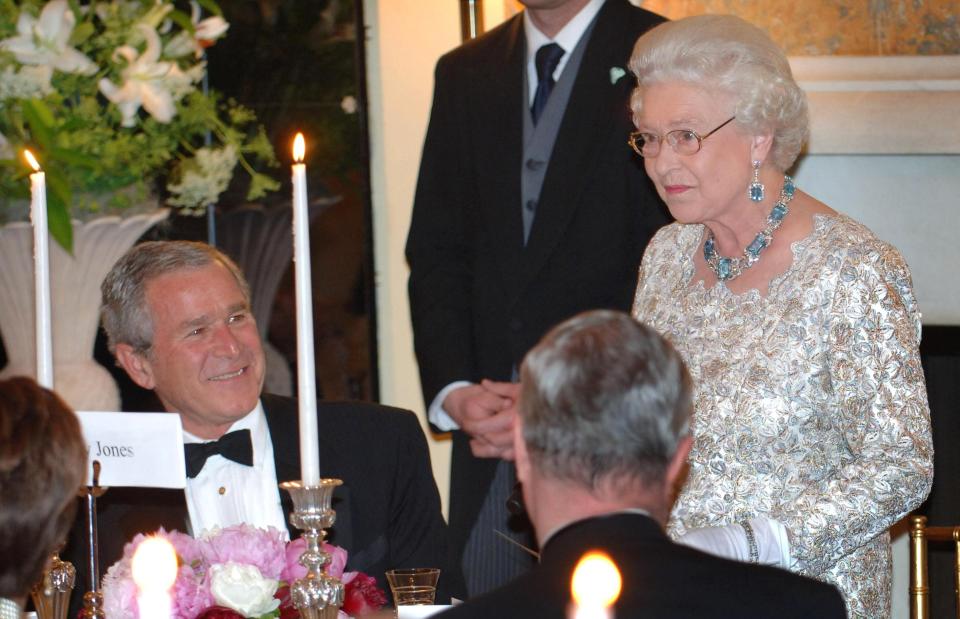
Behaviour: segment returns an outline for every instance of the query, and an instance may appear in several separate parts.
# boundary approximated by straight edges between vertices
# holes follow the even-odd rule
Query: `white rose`
[[[263,577],[258,568],[251,565],[229,562],[212,566],[210,570],[211,592],[217,604],[230,608],[247,617],[258,617],[271,612],[279,607],[280,601],[273,597],[278,587],[279,581]]]

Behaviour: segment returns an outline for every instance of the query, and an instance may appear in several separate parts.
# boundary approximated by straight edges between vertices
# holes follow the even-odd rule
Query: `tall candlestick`
[[[299,425],[300,437],[301,481],[304,486],[316,486],[319,482],[319,459],[315,380],[311,272],[306,170],[304,161],[305,147],[303,135],[298,133],[294,141],[293,151],[294,163],[292,167],[293,201],[293,223],[296,301]]]
[[[31,185],[31,215],[34,237],[36,335],[37,382],[42,386],[52,390],[54,386],[51,323],[50,279],[49,266],[49,233],[47,219],[47,210],[45,176],[37,161],[29,150],[24,150],[24,157],[35,172],[30,175]]]

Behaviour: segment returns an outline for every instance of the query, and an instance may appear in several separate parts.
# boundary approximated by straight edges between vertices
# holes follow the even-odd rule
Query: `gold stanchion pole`
[[[104,494],[106,489],[99,486],[99,481],[101,465],[98,460],[93,460],[93,469],[92,486],[88,487],[85,492],[87,516],[88,560],[89,589],[84,595],[81,615],[82,619],[104,619],[103,596],[99,589],[99,558],[98,535],[96,508],[96,499]]]
[[[461,35],[464,42],[475,38],[484,32],[482,0],[459,0],[460,4],[461,28]]]

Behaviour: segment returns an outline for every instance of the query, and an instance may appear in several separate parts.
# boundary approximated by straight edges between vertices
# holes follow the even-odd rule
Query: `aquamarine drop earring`
[[[759,180],[759,171],[761,163],[759,160],[753,160],[753,180],[748,189],[748,195],[750,199],[755,202],[762,202],[765,195],[765,189],[763,184]]]

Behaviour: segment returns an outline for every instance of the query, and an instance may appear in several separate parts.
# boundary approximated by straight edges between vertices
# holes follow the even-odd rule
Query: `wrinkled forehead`
[[[187,320],[192,315],[212,315],[249,308],[249,301],[240,284],[228,268],[222,264],[216,262],[200,267],[191,267],[174,270],[154,277],[147,284],[145,290],[145,303],[154,321],[164,318],[172,318],[176,320]]]

